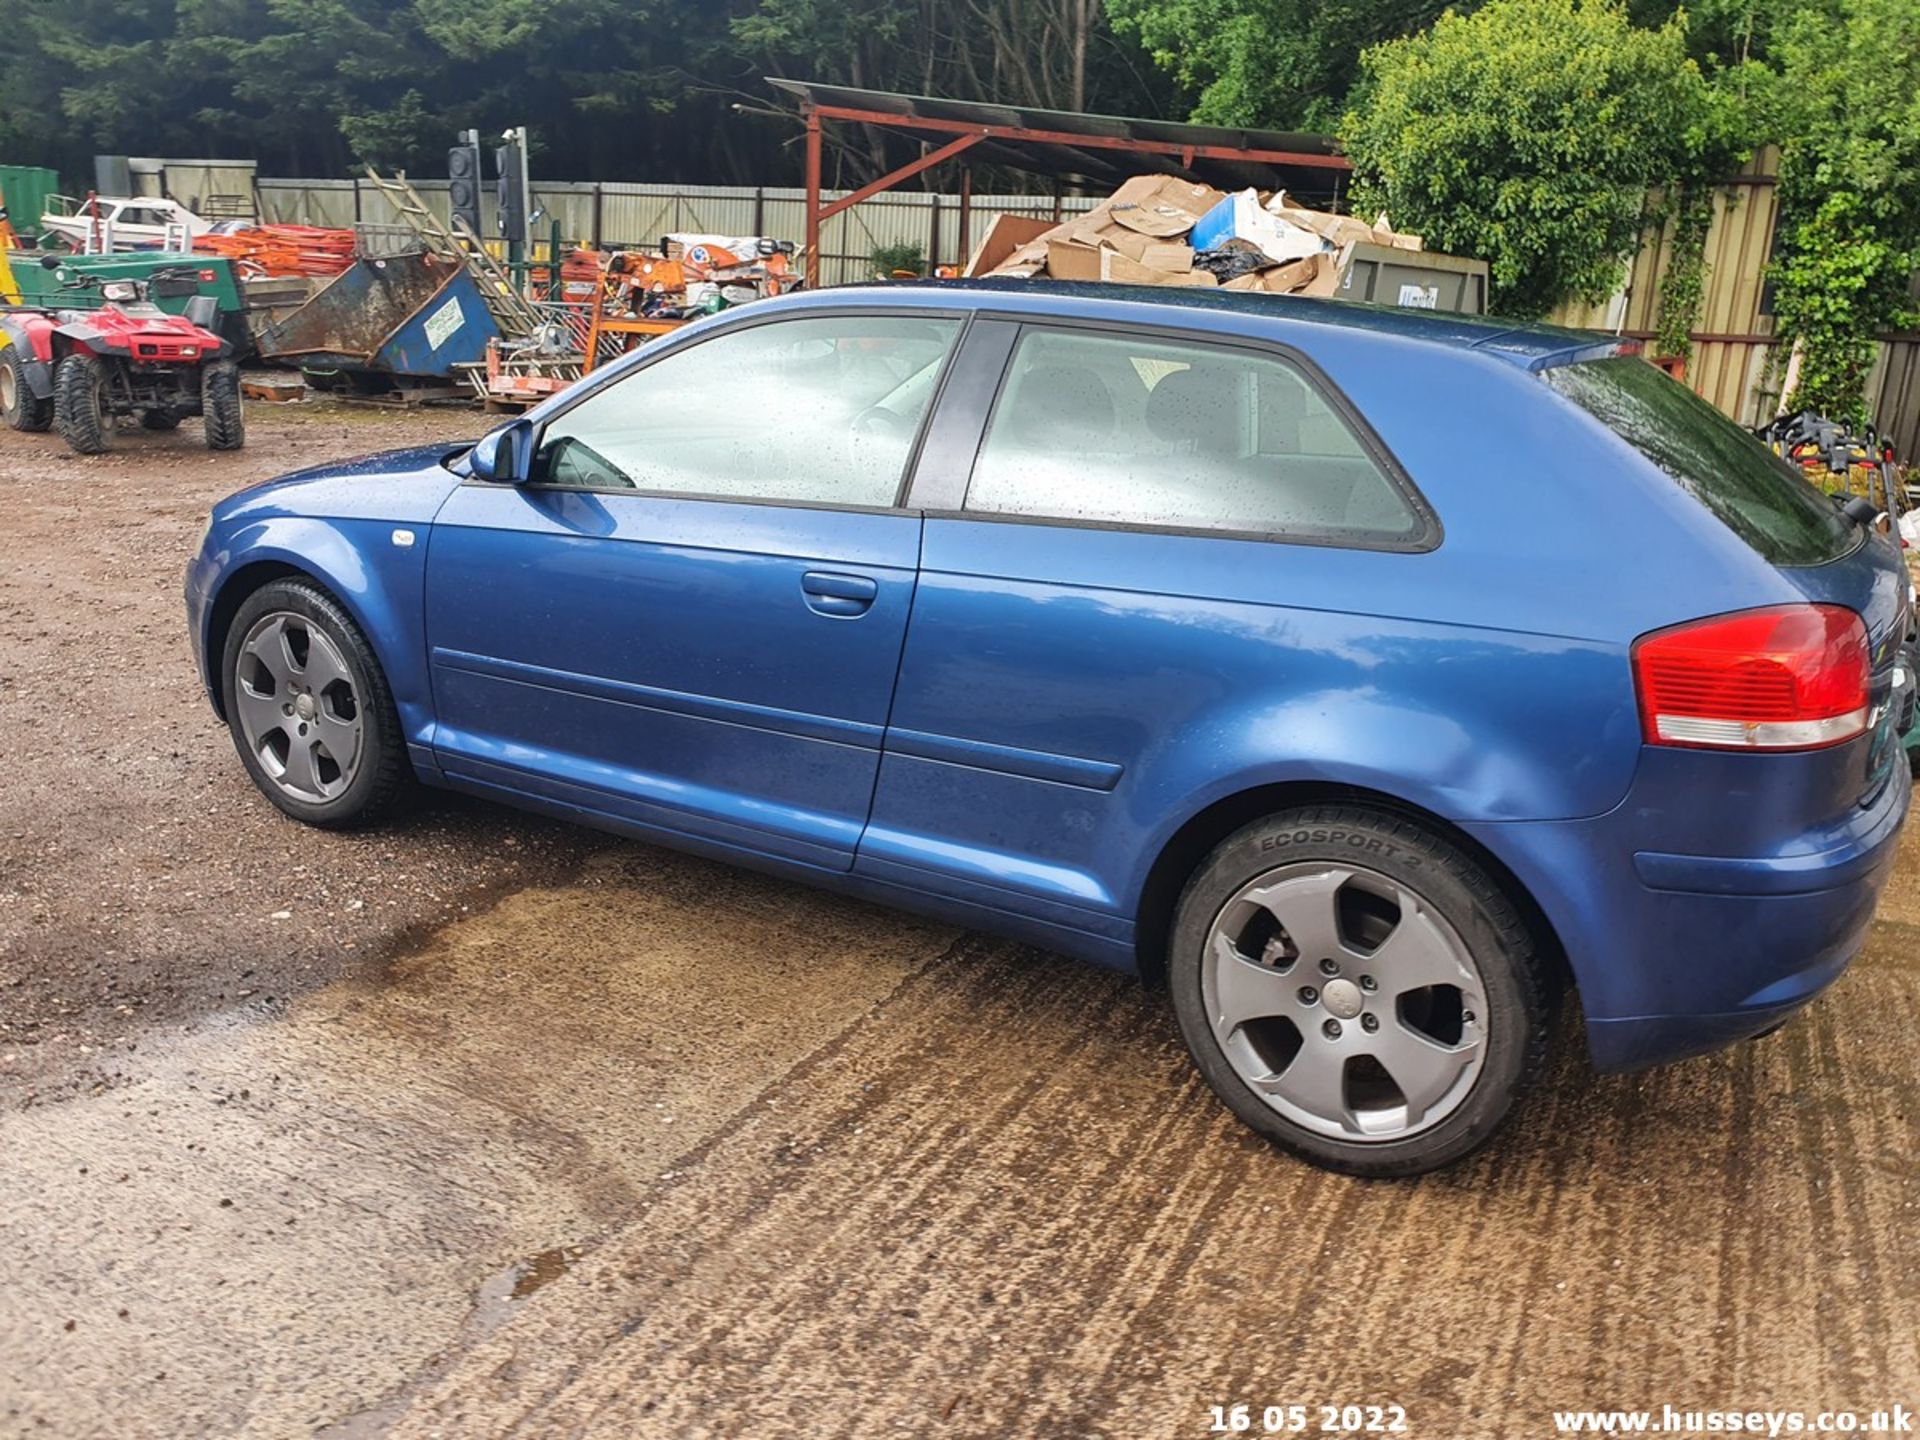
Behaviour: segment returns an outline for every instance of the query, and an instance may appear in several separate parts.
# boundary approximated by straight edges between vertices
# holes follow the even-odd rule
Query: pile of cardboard
[[[1131,178],[1092,211],[1057,224],[1011,215],[999,215],[966,266],[966,276],[999,276],[1157,285],[1221,286],[1227,290],[1332,296],[1354,245],[1365,243],[1418,251],[1422,238],[1392,231],[1384,215],[1374,224],[1294,205],[1282,191],[1269,195],[1250,190],[1230,194],[1161,174]]]

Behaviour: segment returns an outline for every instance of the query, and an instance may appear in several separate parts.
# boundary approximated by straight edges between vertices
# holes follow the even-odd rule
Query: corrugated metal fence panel
[[[805,191],[797,187],[727,187],[544,181],[532,187],[535,207],[545,212],[534,226],[537,243],[556,219],[566,240],[616,247],[652,248],[666,233],[764,235],[801,242],[805,234]],[[870,279],[870,254],[881,245],[917,245],[932,264],[961,264],[958,195],[895,191],[877,196],[824,222],[822,237],[822,280],[828,284]],[[399,219],[381,192],[368,180],[260,179],[262,218],[270,222],[341,227],[362,223],[391,226]],[[973,199],[969,243],[976,244],[998,213],[1016,213],[1051,220],[1057,209],[1052,196],[977,195]],[[416,191],[443,220],[447,217],[447,181],[413,180]],[[1061,216],[1083,213],[1099,202],[1093,197],[1070,197],[1056,203]],[[491,233],[495,214],[492,186],[483,193],[483,222]],[[847,191],[825,191],[825,200],[840,199]]]
[[[1881,347],[1877,365],[1868,387],[1870,409],[1902,458],[1910,462],[1920,457],[1920,336],[1904,335]]]
[[[264,222],[338,228],[350,227],[355,221],[354,195],[356,182],[348,180],[274,180],[258,181],[261,215]]]
[[[1706,265],[1700,313],[1693,330],[1693,352],[1686,377],[1698,394],[1743,423],[1754,424],[1775,410],[1778,395],[1764,389],[1773,320],[1760,314],[1766,267],[1771,251],[1777,202],[1773,177],[1777,170],[1778,154],[1770,147],[1757,154],[1734,179],[1717,189],[1703,256]],[[1556,323],[1650,340],[1659,326],[1659,289],[1672,255],[1674,225],[1669,221],[1655,232],[1651,227],[1631,262],[1623,270],[1621,288],[1604,303],[1562,305],[1551,317]]]

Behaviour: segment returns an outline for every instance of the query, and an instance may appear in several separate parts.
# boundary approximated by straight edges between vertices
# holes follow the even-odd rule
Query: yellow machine
[[[19,241],[8,220],[4,194],[0,194],[0,303],[20,304],[21,296],[9,262],[9,252],[18,247]]]

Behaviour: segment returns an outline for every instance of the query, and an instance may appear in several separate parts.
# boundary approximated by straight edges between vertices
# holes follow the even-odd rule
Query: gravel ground
[[[366,407],[252,404],[245,450],[213,455],[192,422],[170,435],[124,430],[114,451],[100,457],[76,457],[53,435],[0,434],[0,775],[0,1103],[26,1104],[115,1082],[146,1026],[238,1005],[268,1015],[296,995],[362,969],[408,932],[430,928],[496,894],[574,863],[597,841],[579,831],[439,798],[402,827],[371,838],[330,836],[289,826],[249,785],[195,678],[180,601],[181,573],[210,505],[230,491],[301,465],[406,444],[473,436],[486,422],[468,410],[385,412]]]

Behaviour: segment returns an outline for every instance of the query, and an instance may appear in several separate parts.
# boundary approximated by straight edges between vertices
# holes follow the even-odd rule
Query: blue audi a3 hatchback
[[[1246,1125],[1322,1165],[1380,1176],[1431,1170],[1485,1142],[1541,1067],[1559,998],[1573,987],[1597,1067],[1626,1068],[1698,1054],[1768,1031],[1837,977],[1861,943],[1892,860],[1911,785],[1896,734],[1914,708],[1899,652],[1912,598],[1899,555],[1715,411],[1634,355],[1570,332],[1276,297],[993,283],[829,290],[741,308],[650,345],[465,448],[427,447],[297,473],[222,501],[186,577],[190,631],[210,697],[258,788],[293,819],[331,828],[375,822],[424,781],[904,905],[1163,981],[1199,1072]]]

